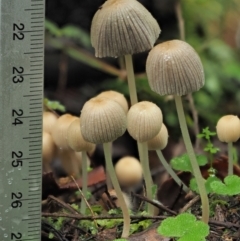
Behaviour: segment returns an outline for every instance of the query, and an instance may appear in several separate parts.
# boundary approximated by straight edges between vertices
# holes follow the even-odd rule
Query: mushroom
[[[115,140],[122,135],[126,130],[126,114],[121,106],[115,101],[102,97],[95,97],[86,102],[83,107],[81,113],[81,119],[80,123],[82,136],[86,141],[97,144],[103,144],[104,156],[105,156],[107,172],[111,179],[114,188],[118,197],[121,208],[123,213],[124,223],[122,237],[128,237],[130,228],[130,217],[127,206],[124,200],[119,183],[118,182],[115,171],[113,166],[111,154],[111,142]]]
[[[43,131],[50,133],[51,133],[54,126],[55,125],[58,118],[53,112],[48,111],[44,111],[43,114]]]
[[[88,152],[92,153],[96,146],[95,144],[85,141],[85,140],[82,136],[80,128],[80,118],[77,118],[70,124],[67,130],[67,142],[70,148],[75,151],[78,152],[82,152],[82,162],[81,160],[82,166],[82,192],[84,197],[88,196],[87,195],[87,166],[88,168],[87,161],[88,163],[87,152]],[[86,210],[86,204],[82,198],[80,210],[82,214],[85,214]]]
[[[69,146],[67,142],[67,131],[69,126],[73,121],[77,119],[77,117],[69,114],[64,114],[58,118],[55,124],[52,128],[52,136],[55,143],[60,149],[63,149],[70,150]]]
[[[42,154],[43,170],[46,172],[50,172],[51,170],[51,163],[53,160],[55,156],[56,152],[56,147],[51,135],[51,134],[47,133],[49,132],[43,131],[42,148]]]
[[[148,150],[155,150],[162,164],[169,174],[175,181],[179,186],[183,186],[183,190],[188,193],[189,189],[181,180],[176,174],[166,160],[163,155],[162,150],[167,146],[168,140],[168,131],[163,122],[161,128],[161,129],[157,135],[153,138],[147,142],[148,148]]]
[[[145,180],[147,197],[151,200],[153,199],[152,194],[152,183],[153,183],[149,166],[149,162],[147,146],[147,141],[151,139],[159,133],[162,123],[162,113],[159,107],[153,103],[147,101],[143,101],[133,105],[129,110],[127,116],[127,129],[130,135],[138,142],[138,146],[140,158],[143,170],[143,175]],[[154,210],[152,205],[148,203],[148,212],[153,215]]]
[[[92,45],[95,49],[95,53],[96,57],[112,57],[125,56],[125,61],[128,79],[131,103],[132,105],[137,103],[137,96],[132,60],[132,54],[146,51],[152,48],[160,33],[159,25],[146,8],[136,0],[107,0],[95,14],[92,21],[91,30],[91,41]]]
[[[121,186],[129,188],[129,187],[133,187],[140,183],[142,179],[142,167],[138,160],[136,158],[129,156],[125,156],[127,157],[124,157],[119,160],[118,161],[115,166],[115,171],[119,182]]]
[[[150,52],[147,59],[146,70],[150,87],[155,92],[161,95],[174,95],[177,111],[184,142],[191,162],[194,176],[195,176],[201,197],[203,214],[202,215],[202,220],[207,223],[209,219],[209,203],[203,179],[196,158],[187,127],[182,103],[181,96],[199,90],[204,84],[204,73],[201,61],[198,55],[192,47],[186,42],[179,40],[172,40],[156,45]]]
[[[78,153],[70,149],[61,149],[57,148],[57,152],[56,156],[59,158],[61,165],[63,169],[66,173],[69,178],[71,176],[79,178],[79,175],[81,167],[81,162],[82,158],[81,153]]]
[[[233,146],[233,142],[235,142],[239,139],[240,135],[240,121],[238,117],[233,115],[225,115],[218,120],[216,128],[217,134],[218,137],[221,142],[225,142],[228,143],[228,175],[232,175],[233,173],[233,154],[232,150]]]
[[[122,93],[116,91],[110,90],[106,91],[104,91],[100,93],[97,97],[101,97],[108,98],[115,101],[123,108],[125,113],[129,112],[128,111],[128,103],[126,99]]]

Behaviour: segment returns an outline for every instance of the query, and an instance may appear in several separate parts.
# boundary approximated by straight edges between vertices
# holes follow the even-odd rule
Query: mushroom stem
[[[151,200],[153,199],[152,190],[153,183],[151,175],[151,170],[150,172],[148,153],[147,142],[141,142],[143,143],[139,143],[140,149],[139,148],[140,161],[142,166],[144,179],[145,181],[147,198]],[[147,203],[147,209],[149,214],[152,215],[154,214],[154,206],[149,203]]]
[[[173,179],[179,186],[183,186],[183,189],[186,193],[190,190],[189,189],[182,181],[178,176],[173,170],[164,157],[161,150],[156,150],[156,152],[162,164],[169,174]]]
[[[113,189],[113,186],[111,180],[110,175],[108,171],[109,170],[104,171],[106,172],[106,183],[107,189],[108,191]]]
[[[202,205],[202,221],[206,223],[208,223],[209,219],[209,202],[205,187],[203,178],[201,174],[200,169],[198,165],[194,151],[190,138],[189,133],[187,127],[186,121],[183,108],[181,96],[174,95],[179,121],[182,134],[183,138],[186,148],[191,164],[193,171],[194,176],[195,176],[199,191],[201,199]]]
[[[86,151],[82,151],[82,192],[84,197],[87,198],[87,155]],[[84,200],[82,199],[81,201],[80,212],[84,215],[86,211],[86,204]]]
[[[135,80],[134,72],[133,68],[132,55],[128,54],[130,55],[125,55],[125,62],[127,73],[128,82],[129,90],[131,105],[133,105],[137,103],[138,102],[137,95]]]
[[[233,144],[234,143],[230,142],[228,144],[228,175],[233,175],[233,154],[232,152]]]
[[[107,143],[103,143],[104,156],[105,156],[107,172],[107,174],[108,172],[110,177],[114,188],[116,192],[119,203],[122,210],[123,216],[123,231],[121,237],[126,238],[129,236],[130,224],[130,217],[129,212],[122,193],[117,177],[115,171],[112,161],[111,154],[111,143],[109,142]]]

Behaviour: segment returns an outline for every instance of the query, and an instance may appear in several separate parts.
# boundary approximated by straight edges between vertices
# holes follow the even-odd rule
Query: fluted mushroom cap
[[[183,41],[179,40],[172,40],[157,45],[151,50],[148,56],[146,66],[146,70],[148,78],[149,84],[152,90],[160,95],[176,95],[181,96],[199,90],[204,84],[204,72],[202,64],[200,59],[198,55],[194,49],[187,43]]]
[[[148,149],[151,150],[162,150],[167,146],[168,140],[168,131],[165,125],[164,124],[163,122],[160,130],[158,134],[153,138],[147,142],[148,146]]]
[[[127,129],[130,135],[136,140],[140,142],[145,142],[151,139],[156,136],[159,132],[161,128],[162,124],[162,113],[160,108],[155,104],[151,102],[146,101],[142,101],[135,104],[129,109],[127,116]]]
[[[146,8],[136,0],[107,0],[99,9],[94,16],[91,27],[91,41],[92,45],[95,49],[95,53],[96,57],[114,57],[143,52],[152,48],[160,33],[160,29],[157,22]]]
[[[225,143],[235,142],[239,139],[240,135],[240,121],[238,117],[233,115],[225,115],[218,120],[216,128],[217,134],[218,137],[221,142],[227,142]]]
[[[103,97],[108,98],[115,101],[124,109],[125,113],[129,112],[128,111],[128,103],[126,99],[122,93],[115,91],[111,90],[107,90],[109,91],[104,91],[100,93],[97,97]]]
[[[126,114],[121,106],[115,101],[111,100],[107,98],[99,97],[95,97],[86,102],[83,107],[81,114],[81,121],[80,123],[82,136],[86,141],[97,144],[111,142],[115,140],[122,135],[126,130]]]

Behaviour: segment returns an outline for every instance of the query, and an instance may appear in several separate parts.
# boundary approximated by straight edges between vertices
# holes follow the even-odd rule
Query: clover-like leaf
[[[192,169],[189,157],[187,154],[185,154],[179,157],[173,158],[170,162],[171,165],[173,169],[180,171],[185,171],[192,172]],[[199,166],[203,166],[207,164],[208,160],[207,160],[206,156],[202,155],[198,155],[196,156],[197,160]]]
[[[240,177],[239,177],[235,175],[229,175],[231,176],[227,176],[224,180],[224,183],[223,183],[220,181],[215,181],[210,184],[211,187],[214,193],[222,195],[228,195],[230,196],[240,194]]]
[[[219,183],[220,179],[214,176],[212,177],[211,175],[210,178],[209,176],[205,182],[205,185],[206,191],[209,195],[209,193],[214,193],[214,192],[211,187],[211,183],[217,181],[218,181]],[[196,180],[197,179],[193,178],[190,181],[190,189],[195,192],[198,193],[199,193],[199,192]]]
[[[206,239],[204,239],[209,233],[209,226],[203,222],[201,221],[197,221],[195,216],[191,214],[187,213],[183,213],[174,218],[171,217],[164,220],[157,229],[158,233],[166,237],[175,237],[179,238],[178,241],[202,241]]]

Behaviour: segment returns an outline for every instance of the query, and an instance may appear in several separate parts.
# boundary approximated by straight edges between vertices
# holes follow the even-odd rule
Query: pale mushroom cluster
[[[164,158],[162,151],[168,144],[168,131],[166,126],[163,122],[163,114],[158,105],[148,101],[138,101],[132,61],[133,54],[150,50],[146,63],[146,71],[150,88],[159,95],[172,95],[175,99],[177,114],[183,138],[190,160],[201,198],[202,206],[202,220],[207,223],[209,218],[209,204],[204,182],[195,155],[189,135],[182,103],[182,96],[197,91],[203,87],[205,80],[203,66],[197,52],[186,41],[172,40],[156,44],[158,38],[161,31],[157,22],[149,12],[136,0],[107,0],[97,11],[93,18],[91,28],[91,43],[95,50],[96,57],[113,57],[124,56],[129,89],[130,103],[130,109],[126,99],[122,94],[112,90],[103,92],[87,101],[82,108],[80,118],[67,114],[58,117],[50,112],[45,112],[43,120],[44,133],[43,138],[43,166],[45,170],[49,170],[49,164],[55,155],[69,155],[69,158],[62,158],[62,165],[70,176],[77,170],[82,169],[83,193],[86,194],[87,188],[87,153],[93,153],[96,144],[103,145],[106,167],[106,180],[108,191],[114,190],[118,199],[118,205],[122,210],[124,222],[122,237],[128,237],[130,228],[129,202],[121,188],[133,188],[144,180],[146,185],[146,196],[152,200],[152,187],[153,183],[149,163],[148,150],[155,150],[162,164],[171,176],[178,184],[183,186],[183,190],[187,192],[188,188],[179,178]],[[138,144],[139,160],[134,157],[127,156],[120,159],[114,167],[112,160],[111,147],[113,142],[122,135],[127,131]],[[220,140],[231,143],[237,140],[240,134],[240,123],[237,117],[229,116],[217,123],[217,131]],[[79,163],[72,156],[81,153],[82,159]],[[153,206],[148,204],[148,213],[153,215]],[[85,205],[82,201],[81,212],[85,213]],[[228,169],[232,171],[232,166]]]

